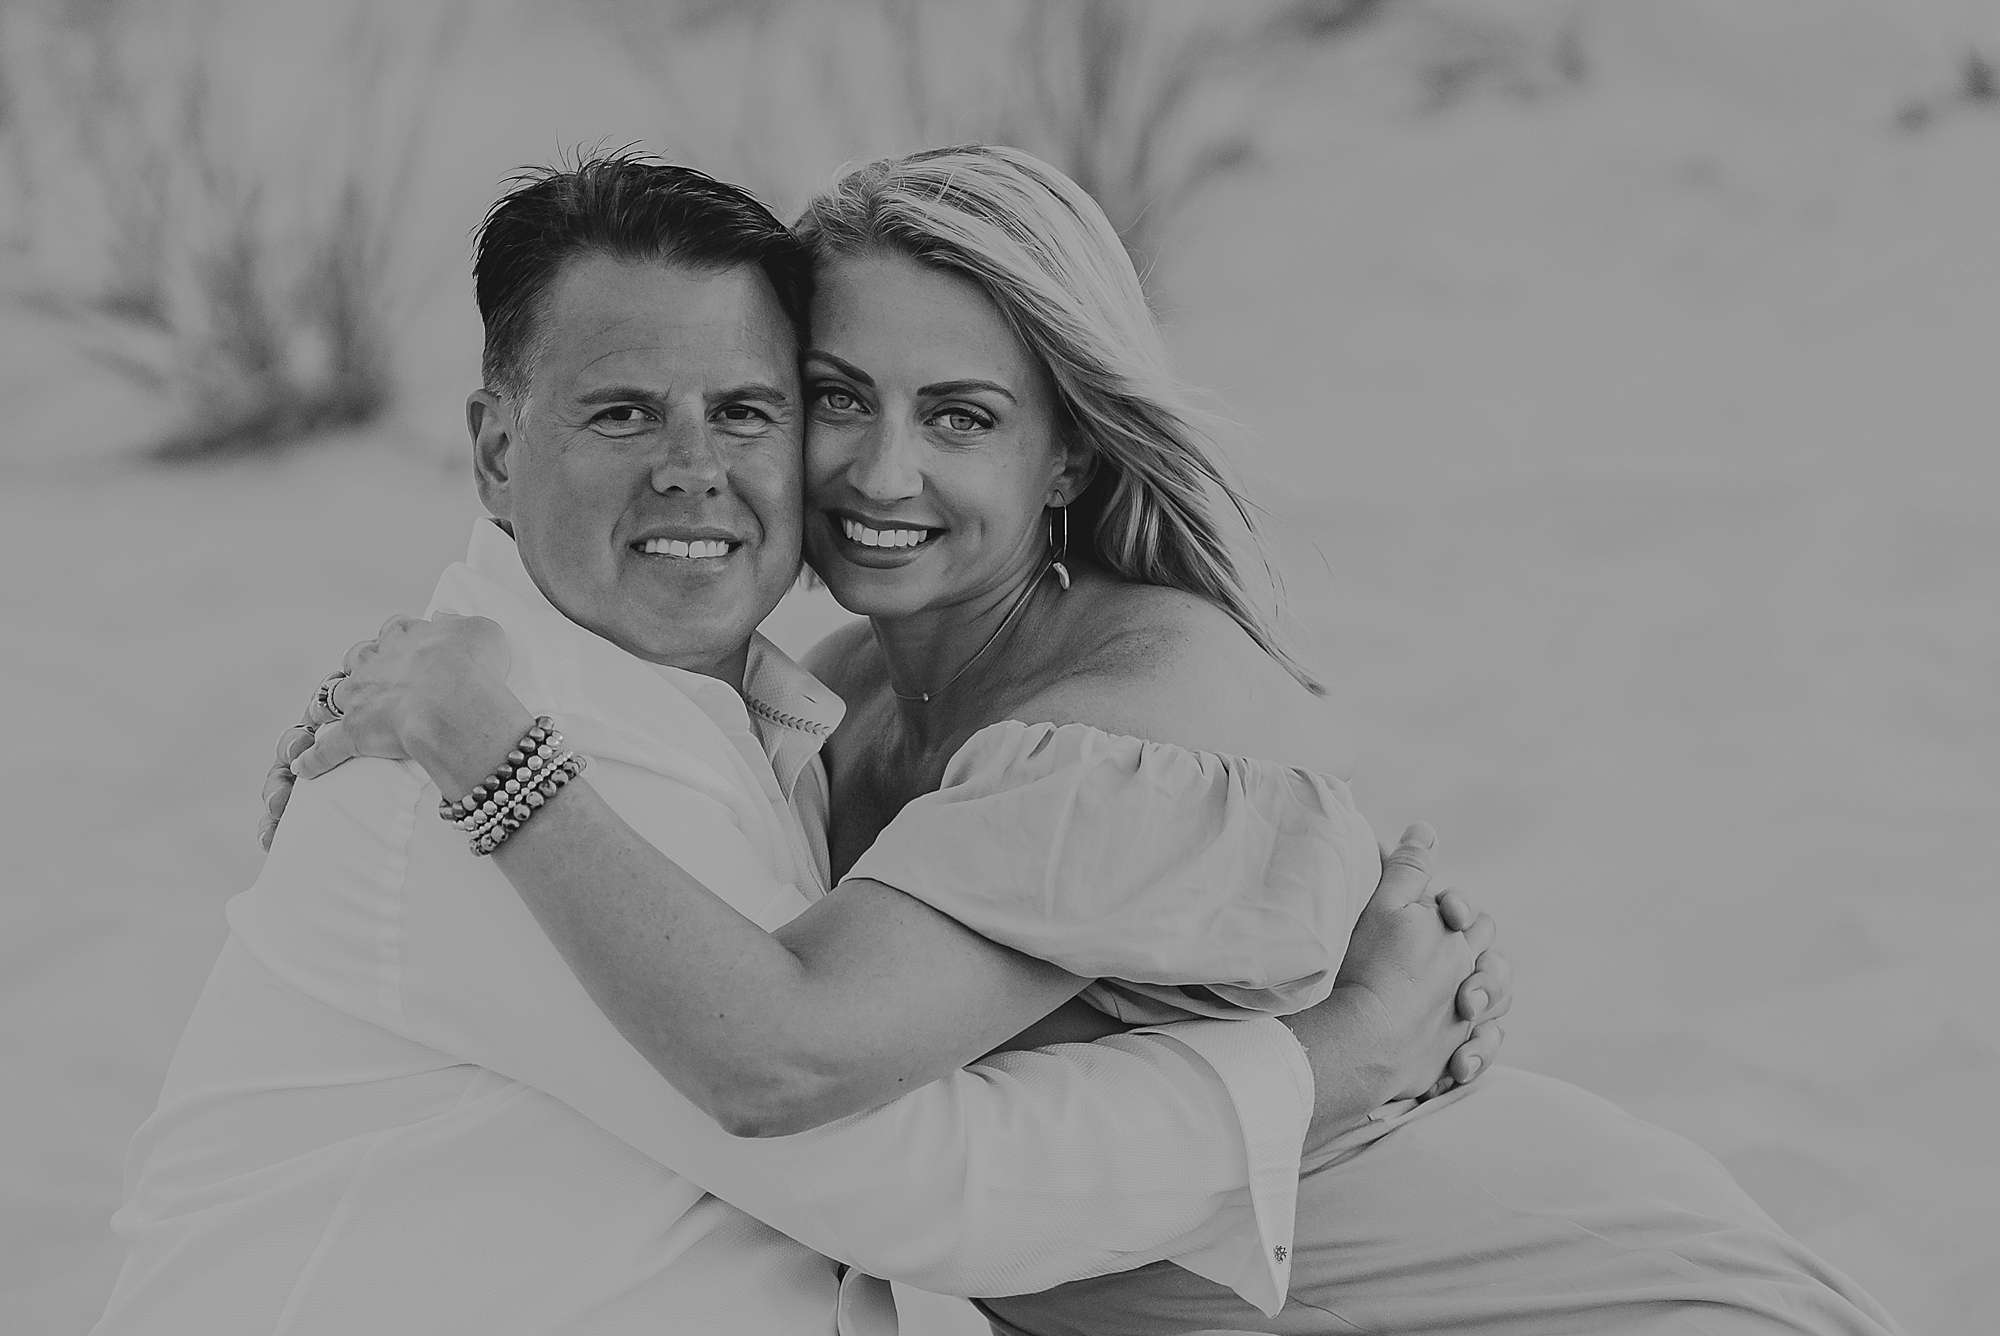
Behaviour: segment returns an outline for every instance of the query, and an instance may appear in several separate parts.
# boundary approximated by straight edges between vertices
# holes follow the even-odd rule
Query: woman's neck
[[[1010,674],[1011,647],[1020,641],[1023,630],[1038,620],[1037,605],[1044,601],[1049,566],[1040,560],[1000,586],[962,603],[925,609],[900,617],[878,616],[870,619],[874,637],[884,656],[888,688],[896,700],[897,712],[916,735],[924,738],[963,719],[969,707],[991,708],[992,686]]]

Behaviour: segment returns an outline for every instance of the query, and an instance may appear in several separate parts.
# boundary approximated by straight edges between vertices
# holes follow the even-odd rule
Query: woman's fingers
[[[293,773],[288,762],[282,760],[273,765],[267,774],[261,793],[267,815],[275,820],[281,817],[284,807],[288,804],[290,793],[295,782]]]
[[[316,725],[300,724],[286,729],[280,736],[277,748],[278,761],[286,766],[300,754],[312,745]]]
[[[378,647],[379,636],[356,642],[343,657],[340,671],[350,674],[354,673],[374,655]]]
[[[298,779],[311,779],[332,769],[357,755],[348,738],[348,729],[343,721],[334,721],[319,727],[313,737],[312,745],[293,759],[291,766],[292,772]]]

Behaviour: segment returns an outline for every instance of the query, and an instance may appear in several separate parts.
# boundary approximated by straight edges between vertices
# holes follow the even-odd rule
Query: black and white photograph
[[[12,756],[0,802],[0,1333],[60,1336],[1962,1336],[2000,1322],[2000,0],[0,0],[0,699]]]

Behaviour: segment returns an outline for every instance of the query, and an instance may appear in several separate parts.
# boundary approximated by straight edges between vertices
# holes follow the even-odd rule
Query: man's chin
[[[716,581],[700,580],[707,588],[680,586],[663,599],[659,589],[641,591],[626,603],[630,614],[619,618],[617,626],[597,632],[643,660],[715,676],[732,677],[731,671],[718,671],[716,664],[740,663],[754,632],[780,601],[793,582],[789,579],[774,589],[769,582],[748,578]]]

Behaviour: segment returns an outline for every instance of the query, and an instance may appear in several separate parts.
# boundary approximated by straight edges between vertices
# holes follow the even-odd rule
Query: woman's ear
[[[1087,489],[1097,472],[1099,457],[1095,449],[1084,443],[1074,442],[1066,446],[1061,468],[1052,484],[1047,505],[1060,507],[1072,504]]]
[[[466,406],[467,426],[471,437],[475,480],[481,500],[490,514],[503,521],[511,518],[510,468],[512,447],[515,442],[514,415],[507,401],[492,391],[482,388],[469,395]]]

